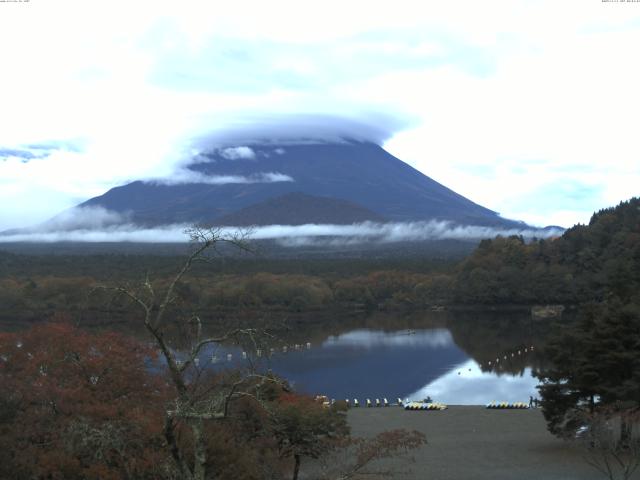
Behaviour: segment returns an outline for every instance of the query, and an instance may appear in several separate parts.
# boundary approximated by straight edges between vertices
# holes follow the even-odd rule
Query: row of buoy
[[[281,352],[285,354],[291,351],[299,351],[306,348],[307,350],[311,349],[311,343],[307,342],[306,344],[295,344],[291,346],[282,346],[281,349],[272,348],[266,349],[255,349],[255,357],[272,356]],[[534,346],[530,346],[504,355],[493,360],[487,361],[485,366],[489,368],[499,364],[501,360],[506,361],[510,358],[515,358],[517,354],[518,356],[534,351]],[[225,356],[219,357],[215,354],[213,354],[210,359],[211,363],[218,363],[225,360]],[[226,361],[230,363],[233,359],[233,354],[229,353],[226,356]],[[243,359],[247,359],[249,355],[247,351],[242,351],[241,355]],[[195,359],[195,364],[198,365],[199,360]],[[479,363],[479,367],[482,368],[483,364]]]
[[[386,407],[390,406],[389,402],[388,402],[387,398],[383,398],[382,401],[376,397],[375,402],[374,402],[367,398],[365,402],[366,407],[382,407],[382,406]],[[345,401],[348,407],[359,407],[360,405],[358,399],[354,398],[352,404],[348,398]]]
[[[224,357],[219,357],[215,354],[211,356],[211,363],[217,363],[223,361]],[[226,360],[227,362],[231,362],[233,358],[233,354],[226,354]],[[246,352],[242,352],[242,355],[243,359],[247,359],[247,355]]]
[[[404,407],[405,410],[436,410],[440,411],[448,409],[447,405],[439,403],[412,402],[408,402]]]
[[[501,356],[503,357],[498,356],[495,360],[489,360],[486,364],[487,367],[491,367],[499,364],[501,360],[506,361],[511,358],[515,358],[516,356],[520,356],[534,351],[534,345],[515,351],[509,353],[511,354],[505,354]],[[478,364],[482,368],[483,364]]]
[[[411,402],[408,400],[403,401],[401,398],[397,398],[397,403],[393,404],[402,407],[407,410],[444,410],[448,408],[447,405],[440,403],[426,402],[422,401],[418,402]],[[388,407],[391,405],[386,398],[372,400],[367,398],[365,402],[366,407]],[[348,399],[345,400],[347,406],[356,408],[360,406],[358,399],[354,398],[352,402]]]
[[[308,351],[311,347],[311,343],[307,342],[306,344],[296,344],[289,346],[282,346],[281,349],[272,348],[266,349],[255,349],[255,357],[272,356],[281,352],[286,354],[291,351],[298,351],[306,348]],[[534,347],[532,344],[531,346],[499,356],[492,360],[487,361],[486,364],[479,363],[480,368],[484,366],[490,368],[499,364],[502,359],[503,362],[513,358],[534,351]],[[223,359],[214,354],[211,358],[211,363],[215,363],[219,362]],[[248,359],[248,353],[244,350],[241,354],[243,359]],[[232,354],[227,354],[225,359],[229,362],[232,361]]]
[[[396,405],[402,407],[406,410],[433,410],[440,411],[445,410],[449,407],[446,404],[435,402],[415,401],[403,400],[398,397]],[[530,407],[527,403],[521,402],[499,402],[493,401],[485,406],[488,409],[529,409]],[[373,400],[366,398],[365,403],[366,407],[388,407],[391,405],[386,398]],[[360,404],[357,398],[354,398],[352,403],[349,399],[344,400],[348,407],[359,407]],[[336,400],[332,399],[329,403],[328,398],[319,395],[316,400],[321,399],[328,405],[334,404]]]
[[[507,402],[495,402],[495,401],[486,405],[486,409],[526,409],[530,408],[529,405],[523,402],[517,402],[513,403]]]
[[[275,348],[270,348],[269,350],[265,349],[256,349],[256,357],[262,357],[264,353],[264,355],[274,355],[279,352],[286,353],[293,351],[298,351],[306,348],[308,351],[311,347],[311,343],[307,342],[306,344],[296,344],[289,346],[282,346],[280,351]]]
[[[275,348],[265,349],[256,349],[255,353],[255,357],[272,356],[280,352],[285,353],[292,351],[299,351],[304,349],[311,350],[311,343],[307,342],[306,344],[296,344],[292,346],[283,346],[281,350],[276,350]],[[217,363],[223,361],[225,357],[219,357],[215,353],[211,357],[211,363]],[[248,359],[249,353],[244,350],[241,354],[243,359]],[[231,362],[233,358],[233,354],[229,353],[226,356],[226,361]]]

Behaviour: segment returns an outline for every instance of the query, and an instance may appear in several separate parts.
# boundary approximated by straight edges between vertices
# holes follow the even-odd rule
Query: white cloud
[[[240,146],[238,147],[231,147],[225,148],[221,150],[220,154],[223,158],[231,160],[244,159],[255,159],[256,156],[254,151],[250,147],[244,146]]]
[[[416,347],[439,348],[451,346],[454,342],[450,331],[446,329],[434,329],[415,331],[411,333],[405,332],[396,332],[392,334],[382,331],[364,330],[353,330],[346,333],[335,336],[330,336],[323,342],[322,347],[353,348],[370,349],[377,348]]]
[[[520,235],[528,239],[557,237],[564,232],[560,229],[551,229],[544,231],[528,229],[504,229],[489,227],[469,225],[455,225],[450,222],[438,221],[408,222],[386,223],[364,222],[359,224],[345,225],[319,224],[295,225],[275,225],[256,227],[252,230],[252,238],[259,239],[276,239],[281,245],[291,247],[314,246],[331,246],[354,245],[370,242],[375,243],[388,243],[406,241],[423,241],[453,239],[460,240],[476,240],[501,236],[505,237],[515,235]]]
[[[464,405],[485,405],[492,402],[528,402],[530,396],[538,397],[536,386],[540,383],[532,374],[531,368],[525,368],[522,376],[500,375],[490,372],[483,372],[475,361],[469,360],[459,365],[455,366],[445,374],[408,396],[409,400],[421,400],[429,396],[435,401],[447,404]]]
[[[185,228],[173,226],[149,228],[143,228],[128,224],[106,229],[80,229],[68,231],[45,231],[34,233],[19,233],[7,235],[0,235],[0,243],[27,242],[45,243],[66,242],[98,242],[102,243],[117,242],[162,243],[183,243],[189,240],[188,235],[184,233]]]
[[[347,139],[372,142],[380,144],[393,136],[394,132],[398,131],[410,124],[410,120],[396,115],[370,110],[341,115],[317,113],[313,114],[295,113],[245,114],[242,119],[231,119],[225,127],[204,134],[194,141],[200,151],[215,149],[219,145],[248,143],[265,145],[274,144],[278,145],[332,143],[343,142]],[[225,158],[237,157],[237,148],[244,149],[248,147],[231,147],[218,150]],[[274,153],[281,154],[286,151],[282,148],[275,148]],[[232,152],[230,156],[225,156],[226,151]]]
[[[322,115],[381,124],[380,133],[397,133],[387,144],[392,153],[465,196],[509,217],[548,224],[587,221],[591,211],[639,193],[636,186],[640,173],[640,146],[636,140],[636,113],[640,107],[640,72],[633,61],[640,38],[640,10],[637,4],[576,0],[516,0],[436,2],[400,0],[391,4],[329,0],[310,14],[308,4],[290,0],[268,3],[239,1],[222,5],[193,0],[187,8],[173,1],[92,3],[62,0],[6,6],[0,17],[3,74],[0,83],[2,148],[21,148],[44,141],[74,141],[81,145],[78,149],[59,148],[49,156],[23,163],[11,157],[0,162],[0,229],[40,222],[72,204],[133,179],[168,178],[184,165],[194,138],[290,115]],[[593,190],[578,206],[569,191],[546,201],[549,185],[561,185],[568,176]],[[386,123],[381,112],[411,121]]]
[[[384,223],[365,222],[351,225],[318,224],[296,225],[273,225],[252,227],[249,231],[251,240],[276,240],[281,246],[292,247],[315,246],[332,247],[370,243],[379,244],[406,241],[422,241],[452,239],[461,240],[476,240],[498,236],[520,235],[529,239],[534,237],[543,238],[555,237],[561,234],[561,230],[540,231],[525,229],[499,229],[487,227],[464,225],[454,225],[449,222],[431,221],[430,222]],[[170,225],[153,228],[143,228],[129,222],[127,215],[122,215],[99,208],[74,208],[39,227],[22,232],[0,235],[0,242],[19,242],[26,241],[41,242],[70,241],[105,242],[116,241],[153,242],[184,242],[189,238],[183,233],[190,225]],[[225,235],[238,231],[237,227],[221,227],[220,234]]]
[[[149,182],[166,185],[173,185],[191,183],[197,183],[214,185],[235,184],[271,183],[278,182],[293,182],[294,180],[291,176],[276,172],[268,172],[253,174],[249,176],[233,175],[206,175],[200,172],[184,169],[178,171],[170,177],[152,180]]]
[[[129,217],[126,213],[120,213],[103,208],[99,206],[89,206],[70,209],[58,215],[37,228],[37,231],[47,232],[71,231],[80,229],[85,230],[98,230],[113,227],[128,223]]]

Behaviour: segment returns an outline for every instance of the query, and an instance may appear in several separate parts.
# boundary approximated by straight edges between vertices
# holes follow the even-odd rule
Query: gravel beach
[[[392,460],[382,466],[412,472],[396,474],[393,478],[405,479],[462,480],[595,480],[606,478],[585,462],[579,449],[556,438],[547,432],[541,410],[492,410],[479,406],[451,406],[445,411],[408,411],[396,406],[385,408],[354,408],[349,411],[348,416],[353,436],[370,436],[382,431],[396,428],[415,429],[426,434],[428,444],[413,452],[415,463],[398,460]],[[634,479],[640,478],[640,472],[636,472]]]

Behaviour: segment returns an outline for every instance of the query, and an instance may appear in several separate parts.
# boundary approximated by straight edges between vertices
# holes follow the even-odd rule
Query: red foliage
[[[164,401],[166,397],[166,388],[161,378],[151,373],[147,363],[155,357],[155,351],[117,333],[91,334],[67,324],[52,323],[36,326],[25,332],[0,334],[0,448],[2,452],[0,475],[10,472],[12,478],[101,478],[157,478],[156,471],[164,461],[161,436]]]

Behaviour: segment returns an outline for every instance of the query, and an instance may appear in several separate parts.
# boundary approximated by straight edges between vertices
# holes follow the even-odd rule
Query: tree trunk
[[[294,454],[294,468],[292,480],[297,480],[299,472],[300,467],[301,459],[300,455],[296,454]]]
[[[192,475],[190,470],[181,453],[175,435],[173,420],[168,415],[165,419],[164,431],[164,435],[172,457],[174,460],[181,474],[183,479],[191,479]]]
[[[194,480],[205,480],[206,474],[206,445],[204,435],[204,423],[202,419],[196,418],[190,422],[194,440],[194,465],[193,476]]]
[[[631,424],[626,418],[622,417],[620,420],[620,446],[624,449],[630,447],[631,433]]]

